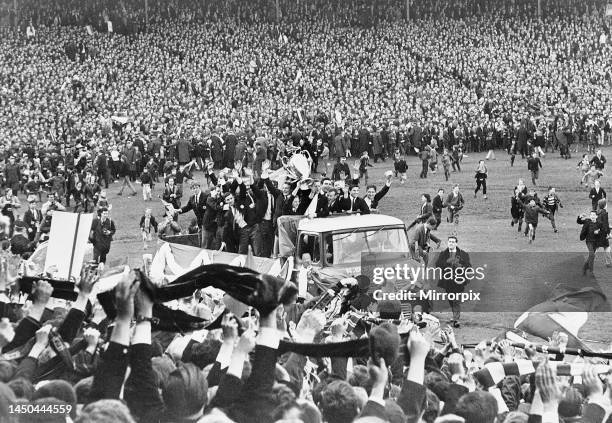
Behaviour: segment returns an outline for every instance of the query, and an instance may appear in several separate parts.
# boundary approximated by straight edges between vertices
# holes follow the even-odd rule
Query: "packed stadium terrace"
[[[36,154],[58,171],[58,152],[83,172],[87,148],[118,152],[115,145],[162,131],[164,143],[205,140],[209,131],[230,124],[266,137],[278,131],[319,127],[329,132],[384,126],[401,127],[410,122],[427,129],[512,125],[526,117],[579,131],[588,125],[610,133],[612,107],[611,46],[603,1],[540,1],[541,19],[536,1],[452,0],[413,0],[407,21],[404,0],[284,0],[277,2],[254,0],[147,1],[148,19],[144,1],[18,0],[0,1],[0,161],[8,161],[4,176],[21,166],[27,170]],[[97,274],[83,272],[76,299],[60,307],[50,301],[54,288],[47,281],[35,281],[26,313],[6,299],[11,258],[4,256],[0,284],[0,422],[51,422],[104,423],[116,422],[287,423],[392,423],[610,422],[612,378],[602,379],[597,367],[550,363],[585,351],[573,349],[565,330],[537,349],[515,349],[506,341],[461,352],[452,328],[445,328],[440,345],[432,344],[427,322],[420,332],[408,323],[401,339],[394,324],[376,325],[368,340],[361,339],[354,321],[307,308],[310,304],[291,304],[279,309],[277,279],[228,273],[226,290],[258,310],[259,317],[242,319],[244,333],[230,314],[216,319],[225,302],[212,291],[181,305],[185,311],[215,324],[208,333],[192,333],[173,318],[153,319],[153,289],[140,289],[133,273],[123,275],[110,300],[117,316],[111,324],[97,304],[91,314],[88,305]],[[362,276],[334,285],[334,299],[348,291],[343,303],[361,309]],[[131,134],[113,127],[111,117],[134,118]],[[322,355],[322,343],[332,343],[338,356],[331,360],[305,359]],[[356,347],[376,359],[347,364]],[[564,369],[581,378],[558,380]],[[66,150],[78,144],[77,156]]]
[[[508,123],[535,116],[572,123],[594,119],[602,129],[611,112],[611,50],[604,12],[604,2],[542,2],[543,20],[537,19],[537,2],[451,1],[420,1],[410,5],[411,22],[405,23],[405,3],[389,1],[370,2],[280,1],[281,19],[276,23],[274,3],[261,1],[206,2],[201,9],[198,2],[149,1],[149,28],[145,34],[143,0],[128,2],[79,2],[75,1],[19,2],[19,32],[4,28],[0,48],[0,137],[6,142],[28,142],[48,136],[50,128],[63,136],[69,125],[71,136],[110,136],[100,129],[113,113],[127,112],[147,129],[163,122],[190,130],[238,121],[244,127],[269,131],[292,124],[331,124],[338,111],[344,128],[398,125],[417,120],[422,125],[473,125],[502,120]],[[104,22],[108,19],[131,34],[108,36]],[[15,21],[8,3],[3,6],[5,22]],[[36,34],[28,40],[25,28],[31,22]],[[91,35],[83,26],[92,25]]]

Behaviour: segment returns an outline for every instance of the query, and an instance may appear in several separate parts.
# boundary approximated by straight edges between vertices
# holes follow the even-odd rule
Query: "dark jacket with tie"
[[[196,195],[190,196],[187,204],[180,209],[182,214],[192,210],[196,216],[198,227],[202,227],[206,208],[207,195],[200,191],[197,196],[200,197],[196,199]]]
[[[370,214],[370,209],[364,199],[360,197],[353,198],[349,196],[348,198],[343,198],[343,209],[352,212],[358,212],[362,214]]]
[[[110,249],[112,238],[116,231],[115,223],[108,217],[104,222],[100,219],[95,219],[92,223],[92,230],[91,239],[92,243],[97,250],[108,253]],[[108,230],[107,234],[103,233]]]
[[[377,209],[379,201],[387,194],[389,190],[389,185],[385,184],[382,189],[377,192],[374,197],[371,203],[370,208],[373,210]]]
[[[328,202],[328,210],[330,214],[337,213],[343,213],[346,209],[343,208],[343,198],[337,196],[333,203],[329,203],[329,199]]]
[[[471,265],[469,254],[457,247],[454,259],[451,259],[451,254],[448,248],[441,252],[436,262],[436,268],[442,269],[441,273],[442,277],[438,280],[438,287],[442,288],[448,292],[456,293],[464,291],[466,285],[469,281],[465,280],[462,284],[458,276],[460,272],[456,272],[457,269],[462,268],[469,268]],[[446,269],[452,269],[452,272],[451,272]]]
[[[284,194],[280,189],[276,188],[270,179],[266,178],[260,179],[260,183],[265,185],[267,189],[272,195],[275,199],[275,202],[273,212],[273,222],[274,226],[276,226],[278,218],[285,215],[292,215],[292,205],[294,197],[293,195],[289,195],[285,198]]]
[[[598,191],[594,188],[593,187],[590,191],[589,197],[591,198],[593,209],[596,209],[597,204],[600,199],[602,199],[607,198],[605,190],[602,188],[598,189],[600,190]]]
[[[328,206],[328,199],[323,193],[319,193],[316,206],[315,212],[317,217],[325,217],[329,216],[330,212]],[[311,204],[314,198],[311,199],[308,194],[304,201],[305,206],[302,212],[300,213],[302,206],[301,202],[300,207],[298,210],[298,214],[303,214],[307,211]]]

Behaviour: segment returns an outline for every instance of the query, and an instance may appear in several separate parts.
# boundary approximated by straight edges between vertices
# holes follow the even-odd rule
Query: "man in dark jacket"
[[[606,160],[605,156],[602,155],[601,149],[598,149],[595,156],[591,159],[590,164],[594,166],[595,166],[596,170],[598,170],[603,171],[603,170],[605,166]]]
[[[343,202],[343,209],[350,213],[370,214],[370,210],[367,204],[363,198],[359,197],[359,186],[355,185],[350,188],[350,190],[345,192]]]
[[[262,247],[261,224],[267,208],[267,198],[263,191],[259,189],[254,185],[246,188],[241,178],[235,179],[241,187],[240,190],[246,194],[241,195],[238,202],[243,214],[246,226],[241,228],[238,254],[247,254],[249,245],[252,247],[253,255],[260,257],[262,252]]]
[[[12,254],[23,256],[34,251],[34,245],[28,238],[25,234],[25,223],[20,220],[16,220],[14,227],[14,234],[10,241],[10,249]]]
[[[179,209],[178,208],[178,213],[182,214],[192,210],[196,217],[198,227],[202,228],[203,221],[206,208],[206,195],[201,191],[200,184],[195,181],[191,186],[192,195],[190,196],[187,204]]]
[[[206,200],[206,206],[202,226],[202,248],[209,249],[218,249],[219,245],[218,244],[216,235],[218,227],[219,213],[222,213],[222,209],[224,204],[224,199],[222,193],[222,186],[215,186],[207,197]]]
[[[14,156],[10,156],[9,161],[5,168],[5,180],[6,186],[12,189],[16,194],[19,190],[19,186],[21,178],[21,173],[19,164],[16,163]]]
[[[93,256],[95,261],[99,263],[105,263],[107,254],[110,250],[112,239],[116,231],[115,223],[110,219],[108,209],[104,207],[99,209],[100,217],[96,219],[92,222],[92,226],[90,234],[90,239],[94,247],[94,252]]]
[[[580,235],[580,240],[585,241],[588,251],[588,257],[583,266],[583,275],[586,275],[589,271],[591,276],[593,276],[593,272],[595,256],[596,251],[599,247],[598,242],[602,228],[600,223],[597,220],[597,212],[593,210],[589,214],[589,219],[584,221]]]
[[[597,180],[594,182],[594,186],[590,191],[589,196],[592,202],[592,210],[596,210],[599,200],[607,198],[606,195],[606,191],[600,186],[600,182],[601,181]]]
[[[459,269],[464,269],[471,268],[471,264],[469,254],[457,247],[458,240],[456,236],[449,236],[447,243],[447,248],[441,252],[436,262],[436,268],[441,269],[438,287],[443,288],[448,294],[465,292],[465,285],[470,282],[465,271],[458,272]],[[460,320],[461,302],[457,300],[448,299],[453,315],[451,322],[455,328],[460,327],[459,318]]]
[[[387,180],[385,184],[381,190],[377,191],[375,185],[369,185],[366,190],[366,195],[364,199],[368,205],[371,211],[377,210],[379,202],[388,192],[390,188],[391,183],[392,173],[387,175]]]
[[[542,164],[536,152],[535,152],[531,155],[533,156],[528,159],[528,169],[531,173],[531,177],[533,185],[537,185],[536,182],[539,176],[539,169],[542,168]]]
[[[435,231],[441,223],[441,216],[444,206],[444,189],[439,189],[437,194],[434,198],[432,202],[432,212],[437,222],[436,226],[434,228]]]
[[[224,159],[223,159],[225,167],[232,168],[234,164],[235,157],[235,153],[237,142],[237,137],[231,129],[224,135]]]

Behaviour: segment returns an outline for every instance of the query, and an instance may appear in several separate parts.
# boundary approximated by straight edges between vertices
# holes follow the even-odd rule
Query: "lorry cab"
[[[345,215],[311,219],[303,218],[297,224],[297,239],[295,253],[295,259],[301,259],[306,252],[311,256],[312,266],[320,269],[333,267],[348,276],[355,276],[361,274],[361,266],[364,255],[375,258],[383,254],[387,259],[395,256],[399,259],[410,259],[407,231],[405,225],[402,220],[391,216],[376,214],[366,215]]]

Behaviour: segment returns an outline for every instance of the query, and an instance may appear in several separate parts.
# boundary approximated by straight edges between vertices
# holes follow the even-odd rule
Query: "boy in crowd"
[[[148,207],[140,220],[140,226],[142,237],[143,245],[143,249],[147,250],[148,246],[148,242],[152,242],[152,235],[158,231],[158,225],[154,216],[152,216],[152,210]]]
[[[408,167],[404,156],[401,154],[399,149],[396,149],[394,155],[394,171],[395,177],[399,177],[401,181],[400,183],[403,184],[407,179],[407,175],[406,175]]]
[[[555,191],[555,187],[548,187],[548,193],[543,200],[544,208],[549,212],[549,216],[554,232],[557,233],[558,231],[556,227],[555,214],[558,208],[564,208],[559,198]]]
[[[144,167],[142,172],[140,178],[142,185],[142,193],[144,201],[152,201],[152,191],[154,184],[153,176],[151,174],[148,167]]]
[[[542,214],[548,216],[549,212],[536,204],[536,200],[532,197],[527,204],[524,209],[524,213],[526,226],[524,235],[529,237],[529,243],[531,244],[535,239],[535,235],[537,227],[538,222],[539,214]]]

